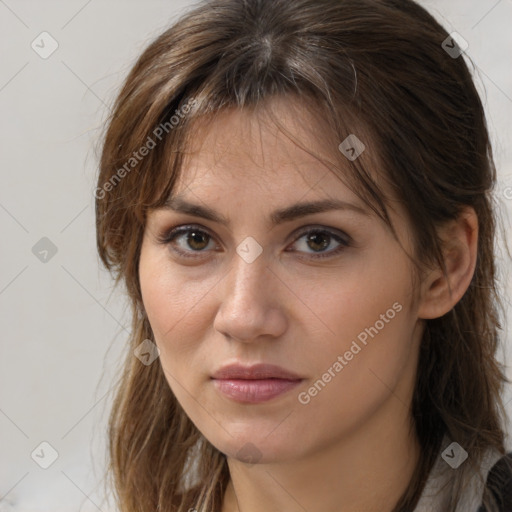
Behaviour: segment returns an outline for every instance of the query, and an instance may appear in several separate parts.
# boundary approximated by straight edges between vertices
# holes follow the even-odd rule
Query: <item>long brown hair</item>
[[[454,490],[448,510],[453,510],[462,490],[476,472],[488,448],[504,453],[504,409],[500,393],[506,378],[495,356],[499,341],[499,299],[496,286],[494,246],[496,223],[492,195],[496,175],[484,110],[463,55],[451,55],[442,44],[450,35],[428,12],[411,0],[210,0],[197,5],[147,47],[130,72],[117,99],[104,137],[96,197],[97,246],[102,262],[125,287],[132,304],[132,331],[109,423],[110,469],[121,512],[187,511],[191,508],[219,512],[229,476],[226,457],[206,440],[183,411],[169,387],[160,364],[143,365],[132,353],[143,340],[154,338],[144,310],[138,275],[139,258],[147,211],[162,205],[176,182],[188,139],[194,135],[195,119],[210,120],[225,108],[263,108],[267,99],[278,96],[299,98],[326,127],[335,147],[353,133],[363,140],[368,149],[346,169],[348,160],[339,152],[340,163],[331,166],[388,223],[386,199],[368,169],[378,161],[380,172],[405,207],[413,227],[417,262],[436,262],[442,266],[442,247],[436,231],[441,224],[456,217],[465,205],[475,208],[479,221],[477,267],[468,290],[456,306],[441,318],[428,321],[422,342],[411,414],[422,454],[409,485],[392,512],[413,510],[446,434],[471,455],[454,474]],[[489,512],[496,509],[492,496],[486,491],[483,501]]]

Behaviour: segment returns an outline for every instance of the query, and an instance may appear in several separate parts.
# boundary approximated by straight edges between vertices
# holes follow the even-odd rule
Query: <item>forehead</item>
[[[304,105],[291,99],[274,98],[263,106],[252,109],[227,108],[209,116],[201,115],[189,121],[181,162],[171,190],[163,200],[163,208],[202,216],[224,224],[252,222],[263,214],[271,227],[300,215],[333,209],[339,209],[377,217],[384,227],[401,236],[403,230],[409,239],[411,227],[403,204],[396,197],[387,177],[382,173],[377,151],[373,141],[355,126],[346,126],[361,135],[367,149],[352,163],[340,150],[340,138],[310,105]],[[369,175],[374,182],[376,193],[384,205],[386,216],[382,215],[371,193],[365,192],[363,182]],[[355,167],[366,176],[362,179],[357,176]]]
[[[329,165],[339,167],[339,155],[335,137],[328,130],[309,110],[292,100],[274,99],[261,108],[251,110],[230,108],[217,113],[215,117],[207,120],[196,119],[190,128],[188,146],[183,159],[182,168],[174,192],[179,193],[188,188],[207,187],[232,187],[241,186],[277,190],[288,189],[292,186],[309,189],[325,187],[330,191],[335,184],[341,185],[339,178],[329,169]]]

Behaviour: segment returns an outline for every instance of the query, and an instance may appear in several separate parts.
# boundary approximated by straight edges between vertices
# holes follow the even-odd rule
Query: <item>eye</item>
[[[158,237],[158,241],[165,245],[169,245],[175,253],[186,258],[195,258],[202,257],[201,254],[192,254],[206,252],[204,249],[208,247],[213,238],[208,232],[194,225],[189,225],[187,226],[181,226],[170,231]]]
[[[300,251],[298,252],[305,252],[312,258],[325,258],[332,257],[338,254],[344,249],[350,245],[350,237],[342,232],[335,232],[322,228],[313,228],[301,233],[294,245],[297,245],[301,248],[306,249],[310,248],[314,252]],[[338,244],[335,248],[329,251],[323,250],[332,245],[333,240]]]
[[[206,253],[208,248],[213,244],[213,248],[215,248],[214,239],[207,231],[198,226],[192,225],[185,225],[173,229],[158,236],[159,243],[170,246],[172,251],[181,256],[187,258],[199,258],[203,257],[201,253]],[[342,232],[334,232],[325,228],[311,228],[300,233],[293,245],[297,245],[303,249],[297,252],[305,252],[311,259],[333,257],[350,245],[350,237]],[[332,245],[333,240],[338,245],[328,252],[324,250]],[[288,249],[287,252],[295,252]],[[308,247],[312,252],[307,251]]]

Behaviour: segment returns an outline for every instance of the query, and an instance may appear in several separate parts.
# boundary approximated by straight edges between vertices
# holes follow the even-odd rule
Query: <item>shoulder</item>
[[[494,497],[499,507],[499,512],[512,512],[512,450],[497,460],[489,471],[486,481],[486,487]],[[481,504],[477,512],[488,512]]]
[[[502,453],[495,448],[489,447],[483,454],[478,472],[472,476],[465,490],[458,500],[455,512],[492,512],[483,506],[483,496],[490,493],[498,505],[498,512],[512,512],[512,450]],[[451,503],[454,490],[457,486],[452,467],[443,457],[443,453],[451,446],[452,441],[449,437],[445,436],[436,460],[431,470],[414,512],[429,512],[445,510],[453,510]]]

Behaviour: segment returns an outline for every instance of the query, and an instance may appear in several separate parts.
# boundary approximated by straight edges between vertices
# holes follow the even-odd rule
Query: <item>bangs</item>
[[[157,126],[143,135],[146,139],[158,137],[159,144],[152,159],[144,162],[139,169],[139,181],[142,185],[134,207],[139,207],[138,214],[141,220],[145,218],[147,211],[163,207],[171,196],[185,164],[186,156],[193,153],[193,149],[209,130],[214,130],[218,117],[227,111],[237,109],[247,114],[247,118],[256,115],[261,125],[270,124],[291,141],[315,159],[361,199],[364,203],[394,231],[386,206],[388,200],[384,191],[390,189],[388,176],[383,173],[384,168],[378,157],[378,150],[371,132],[360,120],[355,121],[355,116],[347,106],[342,113],[339,106],[336,110],[326,100],[322,101],[318,95],[301,93],[270,95],[255,103],[239,103],[242,95],[226,96],[219,102],[222,91],[212,91],[209,86],[185,97],[180,102],[173,102],[164,109]],[[308,135],[308,143],[283,124],[273,110],[275,100],[284,100],[287,108],[293,111],[297,119],[306,121],[307,125],[302,124]],[[175,127],[166,131],[171,119],[186,110],[186,114]],[[356,149],[361,153],[356,158],[352,157]],[[212,108],[217,103],[223,107]],[[376,169],[382,170],[377,174]]]

